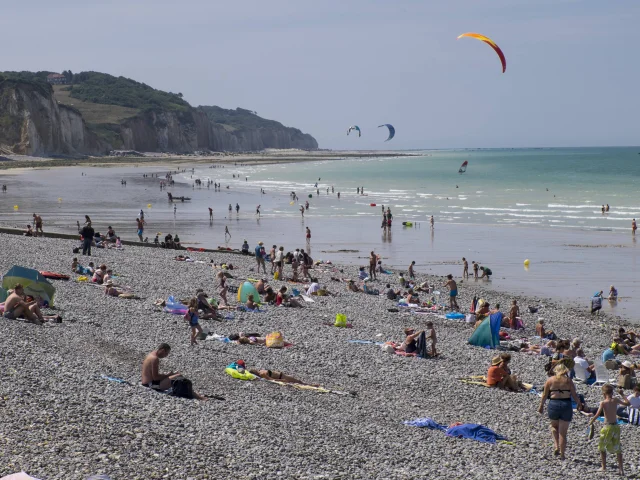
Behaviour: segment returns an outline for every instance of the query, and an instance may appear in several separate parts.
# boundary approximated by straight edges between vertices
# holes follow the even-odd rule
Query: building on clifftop
[[[49,84],[53,84],[57,85],[66,84],[67,82],[65,75],[60,74],[56,73],[52,73],[47,76],[47,81]]]

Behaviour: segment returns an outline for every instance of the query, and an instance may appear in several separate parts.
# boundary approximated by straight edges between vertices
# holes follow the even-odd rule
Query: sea
[[[489,266],[494,274],[490,285],[498,289],[576,303],[588,309],[590,296],[615,284],[620,296],[618,302],[605,302],[604,310],[634,321],[640,320],[640,290],[637,241],[630,228],[633,218],[640,220],[640,147],[430,150],[411,152],[411,156],[367,157],[293,163],[243,165],[234,163],[95,167],[86,166],[3,172],[0,182],[8,187],[0,196],[0,224],[24,228],[35,211],[43,217],[46,231],[75,232],[87,213],[98,231],[105,231],[110,224],[123,239],[137,239],[135,218],[143,211],[147,225],[144,235],[152,242],[156,234],[178,233],[184,245],[211,248],[222,246],[239,248],[245,238],[253,248],[258,241],[285,246],[285,250],[308,247],[314,259],[365,264],[370,251],[380,254],[388,267],[405,268],[415,259],[418,273],[462,275],[461,257]],[[393,225],[389,233],[381,229],[382,207],[392,209]],[[160,183],[171,170],[175,186],[161,190]],[[167,190],[190,201],[172,203],[167,200]],[[312,229],[311,245],[306,246],[305,227]],[[302,218],[299,207],[307,202],[309,206]],[[464,161],[469,162],[465,173],[458,173]],[[209,220],[208,207],[213,208],[213,221]],[[207,182],[221,183],[219,191]],[[225,226],[232,236],[225,238]],[[434,216],[434,229],[428,223]]]

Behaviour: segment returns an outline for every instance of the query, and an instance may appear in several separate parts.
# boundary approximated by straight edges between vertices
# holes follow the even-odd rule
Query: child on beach
[[[436,334],[433,324],[434,323],[430,321],[426,323],[427,330],[425,332],[427,340],[430,342],[431,349],[430,347],[429,355],[433,357],[437,356],[436,345],[437,341]]]
[[[605,425],[601,428],[598,449],[600,453],[601,461],[601,471],[606,471],[606,458],[607,452],[612,453],[616,453],[618,466],[618,471],[620,475],[624,475],[622,452],[620,442],[620,427],[617,423],[617,410],[619,405],[626,406],[630,405],[629,401],[625,398],[613,398],[614,387],[606,383],[602,388],[604,399],[601,403],[594,417],[590,420],[589,424],[591,428],[598,417],[604,415],[605,421]]]
[[[71,269],[73,273],[77,273],[76,270],[77,272],[78,265],[78,261],[77,257],[74,257],[73,260],[72,264]]]
[[[258,305],[255,303],[253,294],[249,294],[247,298],[246,307],[247,309],[254,310],[258,308]]]
[[[187,312],[184,317],[185,321],[189,323],[191,334],[190,341],[191,339],[191,345],[197,345],[196,337],[196,333],[202,333],[202,329],[199,324],[197,302],[197,298],[192,298],[189,304],[189,308]]]
[[[414,261],[412,261],[408,268],[409,278],[411,279],[415,279],[414,266],[416,262]]]
[[[479,264],[474,261],[472,261],[473,268],[474,274],[474,278],[476,279],[478,278]]]

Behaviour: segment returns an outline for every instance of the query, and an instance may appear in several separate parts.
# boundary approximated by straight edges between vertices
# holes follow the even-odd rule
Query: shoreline
[[[208,260],[234,262],[232,286],[255,274],[253,258],[219,253],[189,253],[198,263],[175,262],[175,251],[128,246],[122,251],[94,250],[93,262],[105,262],[142,300],[137,301],[106,297],[100,288],[78,281],[55,282],[57,311],[65,318],[62,324],[42,327],[1,319],[0,349],[10,369],[1,371],[0,397],[4,412],[4,440],[0,445],[0,475],[22,470],[41,479],[59,476],[75,480],[102,472],[116,478],[170,476],[174,478],[270,478],[276,474],[269,465],[277,463],[280,478],[414,478],[418,472],[404,467],[418,456],[428,463],[435,478],[467,478],[473,465],[473,478],[495,477],[497,468],[504,477],[527,480],[533,470],[542,478],[553,478],[561,464],[565,474],[586,476],[597,464],[596,440],[590,442],[583,434],[588,418],[576,414],[569,430],[568,460],[562,464],[552,455],[547,417],[537,414],[538,395],[512,393],[460,383],[458,378],[485,373],[494,352],[466,344],[472,327],[440,316],[388,311],[396,304],[382,297],[350,292],[329,277],[357,277],[357,266],[339,264],[337,274],[324,265],[311,271],[338,296],[318,297],[303,310],[267,306],[265,314],[234,312],[234,320],[221,322],[201,321],[211,332],[224,335],[239,331],[269,332],[279,329],[294,346],[283,350],[227,344],[210,339],[190,348],[183,318],[158,311],[153,300],[172,294],[179,298],[192,295],[196,287],[215,294],[213,273]],[[538,316],[562,338],[582,338],[589,359],[596,358],[607,345],[612,331],[625,323],[606,315],[596,318],[564,304],[530,296],[512,295],[464,282],[460,287],[459,305],[466,311],[474,295],[507,306],[512,298],[519,299],[527,329],[516,337],[530,337]],[[201,393],[222,395],[226,401],[197,402],[160,395],[138,386],[141,360],[162,341],[172,345],[171,356],[161,361],[161,371],[180,370]],[[0,234],[0,240],[13,255],[0,258],[3,272],[13,264],[68,273],[73,241]],[[348,344],[349,339],[381,341],[402,339],[402,329],[408,326],[423,328],[427,320],[434,321],[441,358],[421,360],[383,353],[379,346]],[[357,392],[355,397],[298,390],[261,381],[243,382],[224,375],[224,366],[242,357],[249,367],[272,368],[336,390]],[[517,445],[488,444],[448,438],[440,432],[404,426],[403,421],[426,416],[447,425],[456,421],[484,424]],[[513,352],[512,367],[517,376],[539,388],[546,378],[543,368],[546,357]],[[622,428],[625,467],[631,475],[640,473],[634,461],[640,454],[637,430]],[[346,314],[353,329],[340,329],[323,325],[338,313]],[[576,386],[592,406],[602,399],[598,388]],[[418,279],[440,287],[443,277],[418,273]],[[163,456],[153,456],[159,445],[147,440],[162,431]],[[184,427],[194,436],[196,448],[184,450]],[[544,305],[538,315],[526,313],[527,304]],[[123,378],[131,385],[108,382],[99,375]],[[381,288],[396,275],[372,282],[374,288]],[[247,453],[242,462],[235,461],[238,449]],[[263,462],[264,451],[270,451],[270,462]],[[291,283],[270,281],[276,288]],[[381,455],[386,461],[370,460]]]
[[[396,151],[293,151],[286,150],[264,152],[212,155],[208,156],[190,155],[171,155],[150,153],[143,156],[105,156],[97,157],[91,156],[80,159],[12,155],[6,156],[12,160],[0,162],[0,175],[4,172],[19,169],[40,169],[83,166],[94,167],[128,166],[147,165],[171,165],[192,164],[196,165],[209,164],[222,164],[226,165],[239,162],[249,165],[262,165],[337,160],[356,158],[386,158],[419,156],[419,153],[412,153]]]

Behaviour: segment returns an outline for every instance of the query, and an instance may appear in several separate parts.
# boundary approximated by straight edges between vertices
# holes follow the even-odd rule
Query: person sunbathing
[[[414,290],[427,293],[431,293],[432,290],[427,281],[426,281],[422,283]]]
[[[276,301],[277,297],[277,295],[272,288],[273,287],[267,287],[266,289],[266,293],[264,299],[264,303],[272,304]]]
[[[94,283],[103,284],[104,282],[104,276],[106,273],[107,268],[105,264],[101,264],[99,268],[94,271],[92,278],[92,282]]]
[[[121,292],[114,287],[112,280],[106,280],[108,281],[104,284],[105,290],[105,294],[109,296],[117,297],[123,292]]]
[[[419,304],[419,297],[414,293],[413,289],[410,288],[407,292],[406,299],[407,304]]]
[[[262,337],[257,333],[245,333],[241,332],[238,334],[230,334],[228,337],[230,341],[235,341],[240,344],[247,345],[245,344],[252,345],[266,345],[266,337]]]
[[[488,316],[490,311],[490,304],[486,302],[485,301],[476,311],[476,316],[477,320],[482,320]]]
[[[359,292],[361,291],[359,287],[355,284],[355,281],[350,279],[348,282],[347,287],[348,290],[352,292]]]
[[[276,298],[276,306],[282,306],[296,308],[304,308],[296,299],[290,297],[286,294],[287,290],[287,286],[282,286],[279,291]]]
[[[255,287],[259,294],[265,294],[266,289],[267,285],[266,284],[267,280],[265,279],[260,279],[255,285]]]
[[[57,323],[61,323],[62,319],[59,315],[53,316],[44,316],[39,308],[37,300],[25,301],[24,287],[20,284],[16,284],[13,291],[9,295],[5,301],[4,318],[12,320],[23,318],[28,322],[38,325],[51,321]]]
[[[556,336],[554,332],[545,330],[544,325],[544,321],[543,319],[539,319],[537,324],[536,325],[536,335],[540,337],[541,338],[547,338],[551,340],[555,340]]]
[[[304,385],[308,386],[319,387],[319,384],[313,384],[307,383],[303,381],[292,376],[286,374],[281,371],[272,370],[264,369],[249,369],[248,371],[253,374],[264,379],[277,381],[285,383]]]
[[[514,392],[521,392],[524,388],[522,383],[518,381],[517,376],[509,373],[508,368],[505,368],[504,360],[499,356],[495,356],[492,360],[487,373],[487,383],[490,387],[497,388]]]
[[[218,316],[217,305],[213,299],[210,301],[214,303],[213,304],[209,302],[208,296],[201,288],[196,291],[197,304],[197,308],[203,312],[200,316],[201,319],[216,319]]]

